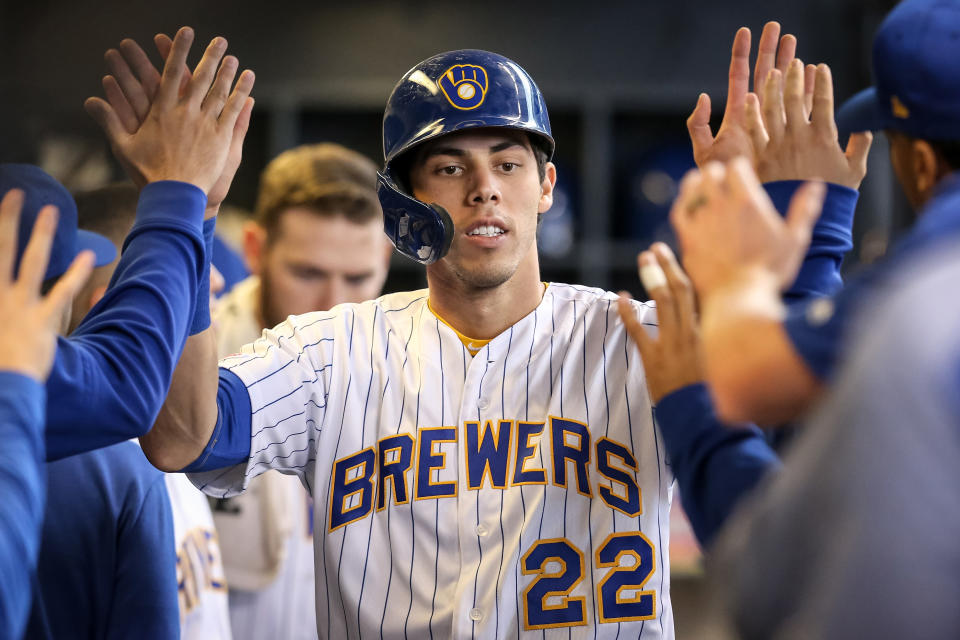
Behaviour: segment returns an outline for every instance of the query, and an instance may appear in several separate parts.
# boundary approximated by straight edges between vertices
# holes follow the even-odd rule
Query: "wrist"
[[[708,290],[700,292],[700,302],[705,325],[708,318],[714,313],[729,314],[732,308],[747,311],[768,311],[779,308],[781,282],[778,274],[761,265],[750,265],[737,270]]]
[[[204,214],[204,220],[206,221],[216,217],[218,215],[221,203],[213,204],[209,203],[205,209]]]

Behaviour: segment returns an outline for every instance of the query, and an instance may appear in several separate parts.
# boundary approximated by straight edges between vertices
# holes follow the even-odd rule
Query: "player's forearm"
[[[48,383],[47,458],[52,460],[120,442],[143,434],[152,424],[161,405],[185,341],[198,294],[198,287],[205,261],[201,216],[207,198],[194,185],[169,182],[149,185],[142,191],[135,224],[126,241],[124,251],[106,294],[69,338],[60,339],[55,363]]]
[[[189,338],[175,370],[169,392],[152,429],[140,439],[144,452],[153,465],[166,472],[178,471],[192,462],[202,453],[212,434],[217,420],[217,405],[218,373],[215,332],[211,327]]]
[[[796,352],[782,325],[785,311],[775,280],[764,273],[745,273],[737,280],[705,296],[702,306],[702,331],[706,377],[712,392],[719,417],[726,422],[755,422],[761,424],[780,424],[798,416],[819,393],[820,385]]]

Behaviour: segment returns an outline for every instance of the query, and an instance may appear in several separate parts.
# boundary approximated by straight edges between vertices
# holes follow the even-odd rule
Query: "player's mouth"
[[[498,246],[509,232],[505,225],[499,221],[491,220],[485,220],[483,221],[478,221],[469,226],[464,234],[467,238],[469,242],[475,246],[490,248]]]

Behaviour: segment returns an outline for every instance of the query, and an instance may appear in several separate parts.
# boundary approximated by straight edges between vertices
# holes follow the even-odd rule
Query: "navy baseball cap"
[[[960,3],[956,0],[904,0],[891,11],[882,23],[874,40],[872,61],[875,86],[860,92],[843,104],[837,115],[838,129],[844,133],[890,129],[902,132],[912,137],[934,140],[960,140]]]
[[[20,261],[31,235],[33,227],[40,210],[47,205],[55,205],[59,211],[58,223],[54,237],[47,269],[44,280],[48,280],[62,275],[81,250],[92,250],[95,255],[95,266],[104,266],[116,258],[116,250],[112,242],[102,235],[78,229],[78,215],[75,203],[70,193],[50,175],[38,167],[26,164],[0,164],[0,199],[11,189],[21,189],[24,193],[24,200],[19,223],[15,272],[19,269]]]

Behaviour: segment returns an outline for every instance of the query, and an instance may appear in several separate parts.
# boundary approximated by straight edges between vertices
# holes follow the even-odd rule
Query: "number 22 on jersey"
[[[537,540],[521,558],[521,569],[524,575],[537,575],[522,593],[524,609],[524,625],[527,630],[584,625],[588,624],[585,598],[569,595],[585,577],[584,553],[568,540],[561,538]],[[656,614],[656,593],[652,590],[641,590],[655,569],[655,551],[651,542],[640,532],[611,533],[595,551],[595,567],[609,569],[596,586],[599,623],[610,623],[653,619]],[[623,597],[623,591],[634,591],[633,597]],[[632,564],[623,561],[632,557]]]

